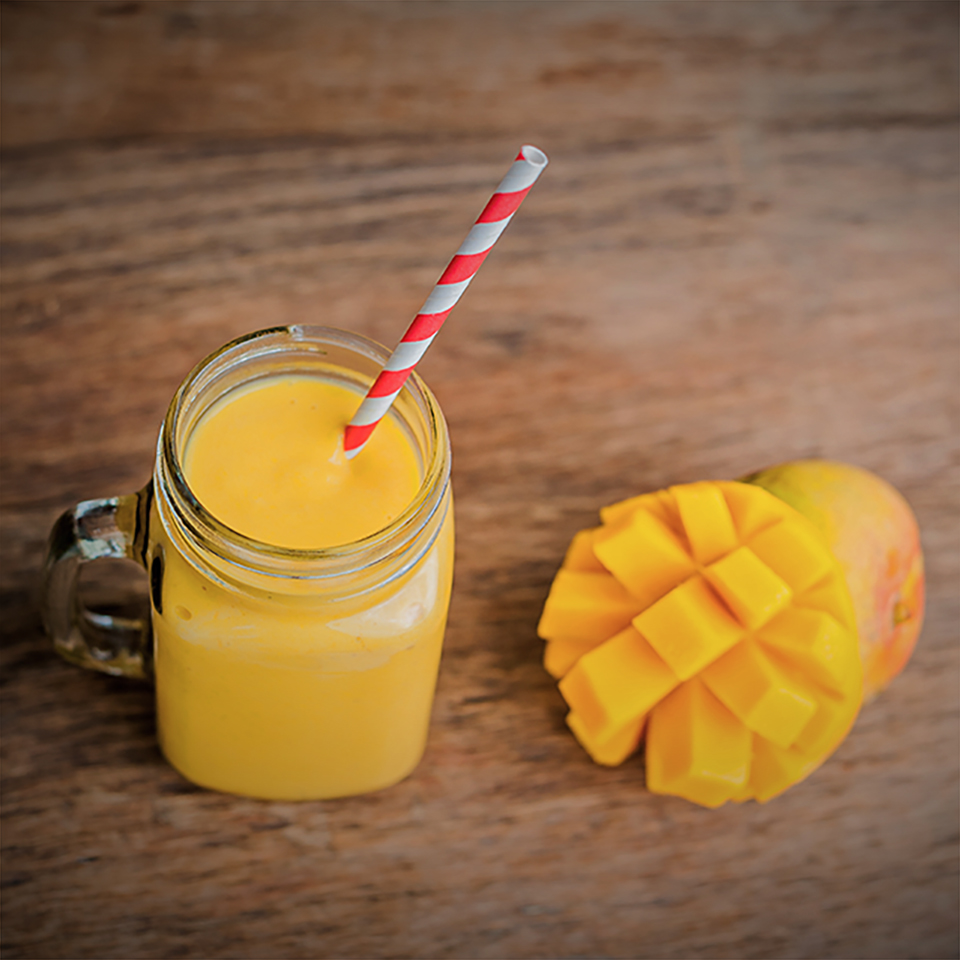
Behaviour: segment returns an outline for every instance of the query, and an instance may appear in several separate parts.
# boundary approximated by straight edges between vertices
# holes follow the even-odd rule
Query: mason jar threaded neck
[[[354,542],[315,549],[289,548],[259,541],[227,526],[205,508],[190,488],[183,469],[184,451],[192,430],[209,407],[238,387],[262,378],[287,374],[316,375],[339,382],[357,392],[357,405],[391,354],[384,346],[356,334],[319,326],[297,325],[266,329],[235,339],[198,363],[174,394],[160,432],[154,476],[154,489],[159,515],[168,533],[207,574],[250,585],[251,580],[266,588],[281,589],[284,581],[295,581],[312,591],[357,594],[380,587],[413,567],[434,541],[449,500],[451,454],[446,424],[436,399],[416,373],[411,374],[393,406],[392,415],[398,419],[420,460],[422,483],[406,508],[384,528]]]

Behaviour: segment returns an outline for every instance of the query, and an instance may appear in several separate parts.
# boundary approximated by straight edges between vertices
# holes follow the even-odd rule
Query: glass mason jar
[[[361,793],[393,785],[413,771],[424,751],[452,583],[453,533],[449,440],[444,419],[433,394],[414,373],[390,410],[419,461],[422,482],[412,502],[388,526],[356,542],[317,550],[290,549],[259,542],[230,529],[209,513],[191,492],[181,464],[192,429],[210,407],[233,390],[281,373],[314,376],[356,390],[358,403],[390,354],[384,347],[356,335],[322,327],[293,326],[269,329],[235,340],[200,363],[177,390],[161,428],[152,480],[132,495],[83,502],[63,515],[52,530],[42,581],[42,614],[56,648],[69,661],[104,672],[155,680],[158,738],[167,760],[192,782],[215,790],[268,799],[321,799]],[[101,557],[126,557],[144,566],[150,579],[150,621],[123,620],[85,610],[77,596],[80,565]]]

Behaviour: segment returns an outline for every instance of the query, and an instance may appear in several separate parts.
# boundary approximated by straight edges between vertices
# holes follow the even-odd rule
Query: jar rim
[[[179,528],[188,534],[188,538],[222,559],[260,574],[307,579],[333,577],[364,570],[388,554],[394,555],[416,540],[443,501],[449,482],[451,459],[446,422],[434,395],[416,372],[410,374],[397,399],[411,400],[423,419],[427,441],[422,482],[410,503],[386,526],[354,542],[316,549],[293,548],[267,543],[233,529],[206,509],[190,488],[183,470],[178,442],[185,403],[206,374],[222,364],[225,371],[234,363],[286,353],[324,353],[318,346],[327,345],[358,354],[382,368],[391,354],[384,346],[359,334],[323,326],[297,324],[267,328],[235,338],[197,363],[178,388],[171,401],[160,432],[157,453],[158,470]]]

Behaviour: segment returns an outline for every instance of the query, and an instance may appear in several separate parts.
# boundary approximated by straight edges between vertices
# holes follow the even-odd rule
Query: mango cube
[[[703,578],[697,574],[677,587],[633,619],[633,626],[645,637],[660,656],[682,680],[689,679],[740,641],[746,634],[742,627],[730,614]]]
[[[714,482],[700,482],[671,487],[670,491],[673,495],[688,539],[693,557],[700,564],[710,564],[738,547],[737,535],[732,517],[721,490]]]
[[[818,699],[803,682],[791,676],[772,660],[755,641],[748,639],[739,644],[704,669],[701,674],[702,681],[746,727],[781,747],[788,747],[796,740],[818,709]]]
[[[602,528],[594,537],[593,551],[603,564],[629,592],[635,596],[643,607],[659,599],[681,580],[693,573],[695,565],[684,544],[671,529],[645,509],[639,508],[620,524],[611,528]]]
[[[832,565],[831,557],[824,551],[821,537],[809,524],[788,520],[773,525],[760,532],[749,541],[749,546],[758,558],[786,582],[795,594],[803,591],[830,573]]]
[[[566,718],[567,724],[579,742],[595,762],[608,766],[616,766],[620,764],[636,750],[641,738],[646,720],[645,715],[628,724],[604,741],[591,734],[583,721],[576,713],[571,711]]]
[[[569,546],[563,561],[562,567],[567,570],[583,572],[606,572],[605,568],[593,552],[593,537],[598,528],[590,528],[576,532]]]
[[[856,652],[847,630],[840,625],[834,617],[824,611],[792,607],[772,620],[756,634],[757,639],[770,650],[775,651],[812,680],[828,690],[839,693],[843,690],[845,679],[851,672],[851,661]]]
[[[796,602],[798,607],[821,610],[829,614],[851,633],[855,635],[857,630],[855,615],[848,591],[841,591],[836,588],[837,576],[835,572],[831,577],[814,585],[798,596]]]
[[[643,637],[632,627],[628,627],[617,635],[580,658],[560,682],[560,691],[573,711],[580,719],[591,736],[601,741],[608,739],[617,732],[646,713],[679,683],[679,679]]]
[[[704,576],[720,595],[740,622],[748,628],[753,629],[760,627],[788,605],[792,597],[791,588],[765,564],[748,547],[740,547],[704,569]]]
[[[815,755],[832,751],[846,735],[856,716],[860,693],[858,684],[856,696],[837,697],[828,695],[820,698],[818,711],[798,737],[793,745],[808,755]],[[855,704],[851,710],[851,703]]]
[[[582,656],[604,641],[559,639],[547,641],[544,653],[543,662],[544,667],[551,676],[558,680],[564,676]]]
[[[748,542],[762,530],[783,519],[801,517],[796,511],[777,497],[767,491],[744,483],[717,483],[722,489],[741,542]],[[761,492],[759,497],[755,491]]]
[[[652,791],[682,796],[708,807],[719,806],[740,792],[747,782],[751,767],[752,735],[722,703],[697,679],[681,685],[651,711],[646,738],[647,787]]]
[[[775,745],[757,735],[753,742],[750,787],[755,798],[760,802],[765,802],[783,791],[796,782],[809,774],[818,764],[796,747],[782,748]]]
[[[565,570],[561,568],[558,572],[548,595],[538,627],[538,636],[550,640],[572,640],[600,642],[612,636],[627,625],[638,610],[637,600],[610,574]]]

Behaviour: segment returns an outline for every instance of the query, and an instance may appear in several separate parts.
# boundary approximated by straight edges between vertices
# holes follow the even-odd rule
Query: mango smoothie
[[[275,799],[329,798],[376,790],[401,780],[416,766],[424,750],[452,580],[453,522],[448,487],[415,554],[380,557],[353,572],[329,578],[297,574],[298,551],[327,551],[334,560],[357,544],[372,543],[412,505],[423,483],[425,464],[401,417],[392,413],[381,422],[361,455],[349,461],[342,451],[342,432],[363,394],[341,379],[315,370],[262,376],[232,388],[203,411],[190,428],[180,455],[185,482],[201,508],[231,531],[292,560],[292,574],[280,576],[193,549],[178,536],[175,522],[151,523],[159,532],[153,554],[155,666],[159,740],[166,758],[192,782],[228,792]]]

